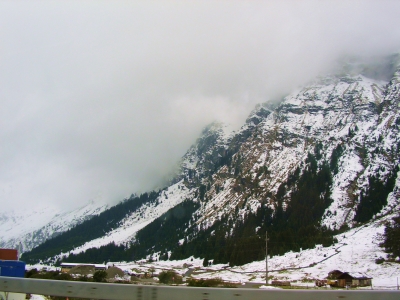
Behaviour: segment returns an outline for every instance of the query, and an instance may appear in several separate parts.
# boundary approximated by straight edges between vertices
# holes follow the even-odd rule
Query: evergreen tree
[[[390,192],[392,192],[395,185],[395,181],[397,177],[397,172],[399,171],[399,167],[397,165],[388,176],[387,180],[384,182],[381,181],[376,177],[372,175],[368,179],[369,184],[366,192],[360,194],[359,203],[357,207],[355,216],[354,220],[358,222],[366,222],[370,220],[374,215],[381,211],[383,207],[387,204],[387,198]]]
[[[203,263],[203,267],[207,267],[209,265],[209,261],[207,257],[205,259],[204,257]]]
[[[343,152],[344,151],[342,146],[339,143],[338,145],[332,152],[330,163],[330,169],[332,170],[333,174],[337,174],[338,172],[338,163],[339,159]]]
[[[385,228],[384,238],[384,242],[380,245],[385,248],[385,252],[387,252],[391,258],[395,259],[400,257],[400,214],[399,212],[398,216],[394,217],[391,222],[388,223]]]

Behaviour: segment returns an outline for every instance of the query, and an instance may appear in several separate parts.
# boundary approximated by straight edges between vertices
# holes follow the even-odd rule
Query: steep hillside
[[[270,245],[270,254],[282,254],[288,251],[311,248],[318,244],[328,246],[335,243],[337,233],[399,211],[399,183],[398,176],[400,156],[399,113],[400,71],[397,56],[392,56],[384,66],[358,63],[347,64],[336,74],[319,78],[273,105],[269,103],[258,105],[238,132],[227,133],[223,124],[215,123],[205,128],[201,136],[182,159],[180,172],[172,185],[159,193],[149,202],[144,202],[118,220],[113,228],[105,227],[103,235],[67,246],[63,237],[52,247],[48,241],[46,249],[54,247],[51,253],[37,249],[25,255],[26,260],[36,261],[40,259],[79,261],[134,260],[150,255],[163,258],[183,258],[192,255],[234,265],[242,264],[263,258],[266,230],[275,242]],[[87,221],[81,226],[89,226]]]
[[[71,211],[65,212],[49,207],[37,207],[33,210],[22,209],[17,211],[9,211],[0,213],[0,226],[2,229],[0,233],[0,247],[18,249],[20,253],[31,250],[41,244],[48,239],[54,237],[83,222],[99,214],[108,208],[108,206],[99,204],[91,200],[88,204]]]
[[[386,83],[372,80],[362,76],[325,78],[287,97],[278,108],[257,124],[251,121],[247,124],[227,148],[227,152],[232,149],[234,154],[229,158],[232,162],[222,166],[214,175],[212,179],[207,178],[203,180],[211,185],[206,195],[210,200],[204,206],[201,213],[208,220],[213,217],[217,219],[224,213],[223,206],[244,206],[240,203],[264,200],[273,208],[277,207],[277,193],[280,185],[285,191],[282,197],[283,202],[286,206],[290,201],[293,190],[288,189],[290,175],[304,173],[306,160],[310,153],[317,162],[318,170],[325,164],[330,168],[332,179],[330,190],[332,201],[323,218],[323,224],[337,229],[344,224],[353,222],[362,193],[368,193],[369,177],[374,176],[380,181],[385,181],[398,162],[399,124],[397,98],[387,91],[396,89],[391,82],[386,89]],[[217,186],[223,186],[225,192],[223,196],[217,194]]]

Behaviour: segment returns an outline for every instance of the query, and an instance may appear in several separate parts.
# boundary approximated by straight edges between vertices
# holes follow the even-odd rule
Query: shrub
[[[380,257],[381,258],[377,258],[375,261],[376,264],[381,264],[386,260],[384,258]]]
[[[181,276],[174,271],[170,270],[166,271],[164,271],[160,273],[158,277],[160,283],[169,284],[181,284],[182,282],[182,276]]]
[[[98,270],[100,271],[96,271],[93,275],[93,280],[96,282],[106,282],[107,272],[103,270]]]
[[[33,269],[32,269],[28,271],[25,273],[25,277],[28,278],[32,277],[34,275],[39,273],[37,269],[35,268]]]
[[[211,287],[222,286],[223,284],[223,282],[221,278],[213,278],[209,279],[190,279],[188,282],[188,286],[199,287]]]

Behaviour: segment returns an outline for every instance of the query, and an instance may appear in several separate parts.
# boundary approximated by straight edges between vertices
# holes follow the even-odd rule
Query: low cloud
[[[257,103],[275,100],[314,77],[331,69],[339,58],[348,55],[371,56],[398,52],[400,48],[400,7],[397,1],[174,1],[167,2],[139,1],[28,1],[1,1],[0,6],[0,72],[1,86],[0,135],[2,145],[0,152],[0,199],[3,208],[29,208],[39,205],[52,205],[69,209],[91,200],[115,203],[132,193],[149,190],[159,185],[207,124],[219,119],[238,128]]]

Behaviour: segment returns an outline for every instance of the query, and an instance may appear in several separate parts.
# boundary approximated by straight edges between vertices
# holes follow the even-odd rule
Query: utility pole
[[[268,243],[267,230],[266,233],[266,285],[268,285],[268,245],[267,241]]]

